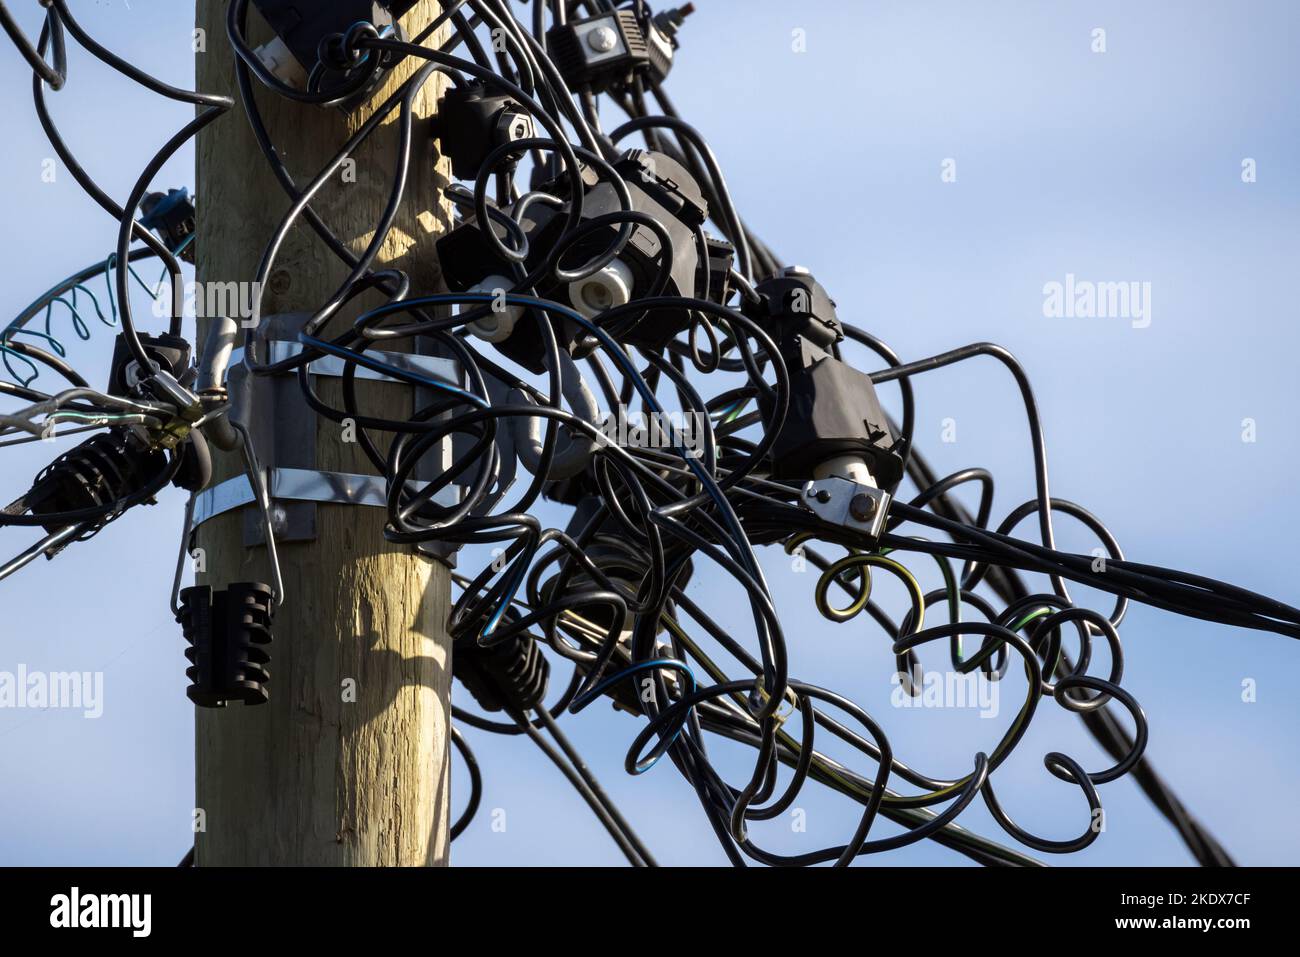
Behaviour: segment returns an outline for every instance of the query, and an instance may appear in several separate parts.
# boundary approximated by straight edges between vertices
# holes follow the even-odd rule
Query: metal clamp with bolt
[[[802,493],[802,500],[814,513],[827,522],[858,530],[866,534],[874,545],[883,531],[892,499],[888,493],[872,485],[859,482],[837,475],[832,475],[805,483]]]

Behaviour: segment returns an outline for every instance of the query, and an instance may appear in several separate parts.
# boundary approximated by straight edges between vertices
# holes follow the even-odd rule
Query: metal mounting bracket
[[[802,498],[806,506],[825,521],[863,532],[874,542],[878,540],[884,529],[891,500],[889,494],[873,486],[852,481],[835,474],[822,479],[810,481],[802,489]]]
[[[283,507],[285,503],[306,502],[384,507],[386,503],[385,481],[382,476],[336,473],[294,468],[271,468],[263,470],[272,502],[272,526],[278,538],[282,539],[286,517]],[[202,491],[195,498],[193,526],[197,527],[212,518],[229,511],[254,503],[257,499],[246,475],[241,474]],[[439,505],[456,505],[459,493],[449,486],[437,492],[433,500]],[[410,492],[418,491],[426,483],[413,481],[406,484]]]
[[[304,542],[316,540],[319,504],[386,505],[385,480],[382,476],[321,471],[317,467],[317,416],[304,400],[294,374],[253,377],[244,363],[244,349],[232,349],[227,385],[232,400],[231,421],[243,423],[252,434],[260,454],[272,503],[271,516],[275,536],[279,542]],[[265,536],[257,510],[245,508],[256,500],[246,476],[239,475],[201,493],[196,500],[194,526],[224,512],[244,507],[243,541],[247,547],[262,544]],[[296,337],[309,316],[305,312],[266,316],[257,332],[259,360],[265,363],[279,362],[301,354],[303,347]],[[366,355],[395,368],[460,384],[460,366],[451,358],[436,355],[368,351]],[[420,488],[451,465],[452,443],[447,438],[440,449],[427,453],[407,487]],[[307,366],[312,376],[342,377],[348,364],[337,356],[321,356]],[[421,551],[453,564],[457,546],[435,542],[420,545]],[[354,374],[358,380],[402,382],[397,378],[357,364]],[[441,505],[458,505],[460,490],[454,483],[439,491],[434,500]],[[433,388],[415,386],[412,405],[416,410],[433,400]]]

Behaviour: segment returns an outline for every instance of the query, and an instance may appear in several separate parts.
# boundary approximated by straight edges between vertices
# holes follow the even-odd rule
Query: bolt
[[[587,33],[587,44],[593,50],[599,53],[607,53],[614,49],[618,41],[618,37],[615,31],[607,26],[601,26]]]
[[[820,503],[825,504],[831,500],[832,496],[830,491],[826,489],[820,489],[813,493],[811,497]]]
[[[875,515],[878,503],[874,498],[866,494],[860,493],[854,496],[850,503],[850,514],[856,521],[868,521]]]

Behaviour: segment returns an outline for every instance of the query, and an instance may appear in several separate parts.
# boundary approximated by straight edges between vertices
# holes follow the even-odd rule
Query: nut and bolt
[[[611,27],[602,26],[590,31],[586,38],[588,46],[594,51],[601,53],[607,53],[614,49],[618,41],[618,35]]]
[[[850,502],[850,514],[857,521],[870,521],[876,513],[878,506],[877,500],[866,494],[855,494]]]

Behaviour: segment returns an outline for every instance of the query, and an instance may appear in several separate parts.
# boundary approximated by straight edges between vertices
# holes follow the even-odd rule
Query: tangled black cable
[[[1044,854],[1076,852],[1099,838],[1100,786],[1131,773],[1203,865],[1231,865],[1231,858],[1175,797],[1146,759],[1147,719],[1123,683],[1120,626],[1130,600],[1219,623],[1300,636],[1300,610],[1220,581],[1127,560],[1109,530],[1085,508],[1050,494],[1043,428],[1027,375],[1007,349],[983,342],[907,363],[875,335],[842,322],[809,272],[786,264],[743,223],[708,141],[676,113],[663,86],[690,5],[654,15],[642,0],[533,0],[529,24],[518,21],[506,0],[454,0],[408,39],[394,23],[353,22],[317,39],[296,85],[247,41],[249,0],[230,0],[227,21],[243,115],[291,204],[258,265],[259,288],[276,268],[285,236],[302,220],[349,269],[348,279],[302,323],[297,355],[266,355],[259,291],[242,361],[255,376],[295,374],[306,404],[320,416],[356,424],[361,447],[387,485],[387,539],[404,545],[498,546],[497,558],[476,574],[454,576],[460,590],[449,617],[456,677],[498,721],[456,704],[457,720],[487,732],[526,735],[563,771],[633,865],[656,863],[558,725],[602,697],[641,720],[624,768],[638,775],[665,757],[690,784],[729,861],[780,865],[840,864],[930,839],[986,865],[1036,865],[1036,860],[961,827],[956,820],[978,797],[1011,840]],[[126,348],[142,370],[152,363],[128,304],[130,262],[157,255],[178,283],[177,251],[136,218],[157,169],[190,137],[234,107],[227,98],[171,88],[103,50],[73,19],[64,0],[48,0],[46,29],[32,45],[0,2],[0,21],[33,69],[37,112],[60,157],[121,228],[112,262]],[[779,546],[820,570],[810,600],[829,621],[869,618],[890,638],[904,694],[922,695],[921,649],[945,642],[953,674],[1003,682],[1018,661],[1026,696],[1001,738],[956,779],[933,778],[901,761],[878,722],[850,698],[792,675],[786,631],[759,562],[759,548]],[[913,445],[914,389],[922,374],[984,356],[1009,370],[1023,397],[1037,495],[992,526],[994,476],[977,467],[938,477]],[[154,92],[203,108],[152,160],[120,206],[99,189],[58,136],[43,97],[66,84],[65,31],[100,59]],[[1080,717],[1115,763],[1092,771],[1061,751],[1043,756],[1046,772],[1080,789],[1090,817],[1076,838],[1046,838],[1017,825],[993,781],[1046,700]],[[417,147],[416,98],[437,73],[450,83],[440,106],[441,146],[459,180],[443,191],[459,218],[438,248],[450,292],[414,288],[408,275],[376,264],[406,194]],[[190,438],[219,427],[227,405],[210,401],[189,415],[160,371],[125,397],[87,391],[62,360],[8,337],[1,343],[53,368],[81,387],[57,397],[3,382],[4,391],[38,405],[1,422],[11,428],[55,412],[141,417],[113,427]],[[406,58],[422,62],[304,187],[286,169],[254,99],[254,82],[306,107],[349,108]],[[400,136],[386,204],[365,251],[356,256],[310,205],[329,178],[395,112]],[[780,856],[756,844],[750,825],[786,813],[811,781],[861,804],[861,816],[842,844]],[[704,565],[746,595],[753,631],[734,635],[686,593]],[[403,420],[367,413],[355,384],[360,368],[384,374],[436,398]],[[455,358],[463,377],[455,383],[388,363],[379,348],[397,341]],[[754,764],[748,779],[729,783],[710,761],[710,734],[752,747]],[[1054,512],[1076,518],[1098,538],[1104,559],[1055,547]],[[326,355],[343,360],[342,406],[329,405],[314,389],[308,364]],[[900,580],[911,607],[897,619],[872,598],[873,574]],[[471,796],[451,835],[463,833],[481,800],[479,766],[458,730],[452,739],[471,770]],[[901,556],[930,556],[946,585],[926,593]],[[1067,582],[1114,594],[1108,614],[1074,604]],[[546,528],[534,512],[542,498],[574,509],[566,529]],[[875,385],[899,387],[900,421],[875,416]],[[62,520],[114,517],[143,494],[138,490]],[[363,291],[381,290],[388,302],[342,324],[343,309]],[[866,377],[843,357],[849,342],[874,354],[885,367]],[[551,661],[572,664],[567,686],[546,704]],[[828,756],[817,734],[856,751],[864,771]],[[0,523],[50,525],[19,499]],[[597,107],[602,97],[629,119],[606,133]],[[1107,676],[1090,673],[1097,638],[1106,644]],[[975,516],[953,494],[970,484],[980,491]],[[183,445],[171,444],[162,480],[181,468]],[[895,837],[873,834],[880,816],[903,828]],[[68,288],[65,283],[25,312],[24,322]],[[1032,590],[1024,574],[1046,575],[1050,591]],[[1032,539],[1012,534],[1028,518],[1038,523]],[[947,621],[928,625],[931,608],[947,606]],[[720,650],[738,664],[730,673],[714,660]],[[897,497],[905,480],[917,488],[910,502]],[[441,476],[416,483],[437,460]],[[619,147],[638,134],[645,149]],[[511,494],[520,467],[530,476]]]

